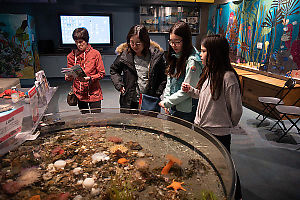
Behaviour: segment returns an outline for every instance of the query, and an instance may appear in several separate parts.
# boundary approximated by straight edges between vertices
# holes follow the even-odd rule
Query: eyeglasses
[[[177,46],[179,46],[181,44],[182,40],[176,41],[168,40],[169,43],[172,47],[172,45]]]
[[[140,42],[135,43],[131,41],[130,40],[130,45],[133,46],[139,47],[142,43]]]

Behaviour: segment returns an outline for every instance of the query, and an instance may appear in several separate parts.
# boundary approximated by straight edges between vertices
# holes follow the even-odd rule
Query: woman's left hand
[[[90,81],[91,77],[78,77],[78,80],[84,82]]]

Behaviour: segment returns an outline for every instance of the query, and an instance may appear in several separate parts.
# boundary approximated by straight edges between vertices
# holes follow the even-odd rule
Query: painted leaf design
[[[300,5],[298,7],[297,5],[299,4],[299,0],[294,1],[288,0],[284,0],[286,1],[283,1],[280,7],[280,8],[282,12],[285,16],[289,16],[292,15],[297,14],[299,13]]]

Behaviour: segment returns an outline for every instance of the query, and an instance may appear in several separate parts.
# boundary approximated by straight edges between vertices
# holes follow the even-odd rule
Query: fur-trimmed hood
[[[128,45],[126,42],[121,44],[116,48],[115,52],[118,56],[119,55],[124,51],[128,49]],[[164,52],[164,51],[160,46],[159,44],[151,40],[150,41],[150,47],[153,46],[154,48],[158,48],[160,50],[158,51]]]

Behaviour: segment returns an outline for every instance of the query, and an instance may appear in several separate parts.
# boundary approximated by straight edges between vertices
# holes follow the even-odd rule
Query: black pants
[[[196,117],[196,112],[198,104],[198,99],[192,99],[192,111],[188,113],[179,111],[176,108],[176,106],[173,106],[170,110],[171,115],[182,119],[188,121],[192,123],[194,123],[195,115]]]
[[[81,113],[83,114],[90,113],[100,113],[101,111],[101,101],[91,102],[86,102],[78,100],[78,108],[79,108]],[[94,109],[96,110],[91,110]]]
[[[121,110],[120,112],[123,113],[125,113],[136,114],[140,112],[136,111],[122,110],[123,109],[138,109],[139,107],[139,102],[136,102],[132,101],[129,106],[130,107],[121,106],[120,104]]]
[[[228,151],[230,153],[231,153],[230,149],[231,141],[231,135],[229,134],[230,135],[220,136],[214,135],[225,147]],[[238,173],[237,174],[237,180],[235,196],[235,200],[240,200],[242,198],[242,194],[240,181]]]

